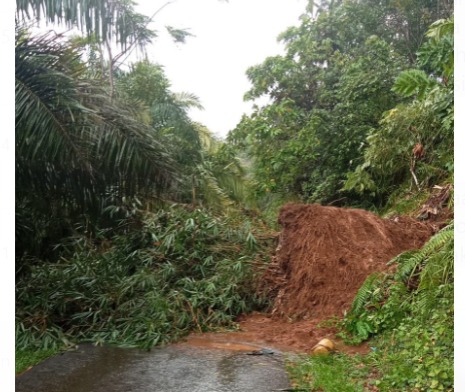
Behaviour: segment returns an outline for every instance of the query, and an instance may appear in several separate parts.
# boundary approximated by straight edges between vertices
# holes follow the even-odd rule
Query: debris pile
[[[374,272],[386,270],[388,261],[397,255],[407,250],[420,248],[433,234],[433,228],[429,225],[408,217],[399,217],[383,219],[365,210],[322,206],[317,204],[288,204],[281,209],[278,221],[282,229],[276,254],[265,277],[267,283],[273,290],[276,295],[272,315],[281,317],[285,316],[294,320],[316,318],[329,318],[333,316],[342,316],[344,311],[348,310],[357,291],[368,275]]]

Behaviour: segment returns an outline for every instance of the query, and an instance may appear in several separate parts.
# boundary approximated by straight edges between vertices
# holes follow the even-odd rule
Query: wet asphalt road
[[[133,349],[125,349],[110,347],[96,347],[89,345],[82,345],[75,351],[68,352],[49,359],[16,378],[16,392],[177,392],[181,391],[200,392],[271,392],[289,387],[288,377],[284,369],[284,359],[278,352],[271,355],[248,355],[244,352],[173,345],[154,349],[149,352]]]

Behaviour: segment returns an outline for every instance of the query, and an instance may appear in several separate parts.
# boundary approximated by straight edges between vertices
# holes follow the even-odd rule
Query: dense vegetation
[[[134,11],[130,1],[104,2],[88,2],[89,11],[73,3],[63,22],[72,23],[91,17],[97,18],[93,22],[85,21],[83,28],[111,20],[98,12],[107,12],[110,8],[95,9],[103,4],[116,8],[114,14],[134,24],[127,26],[114,22],[83,37],[66,37],[53,32],[33,35],[19,20],[16,25],[16,306],[16,344],[18,358],[31,350],[54,349],[81,341],[148,347],[175,339],[194,329],[200,330],[233,324],[234,316],[265,304],[255,292],[255,276],[266,262],[266,225],[250,213],[250,220],[243,216],[247,196],[245,172],[230,148],[213,137],[208,129],[188,118],[188,108],[201,106],[195,94],[173,92],[162,68],[146,59],[129,65],[123,70],[119,61],[135,45],[146,46],[155,34],[147,29],[148,20]],[[52,22],[63,5],[59,2],[18,2],[17,17],[29,17],[31,10]],[[181,30],[170,29],[176,41],[182,41]],[[121,53],[111,53],[114,43],[120,44]]]
[[[77,1],[67,1],[68,12],[62,14],[64,1],[17,0],[16,47],[16,346],[20,369],[78,341],[145,347],[166,343],[192,331],[232,325],[237,314],[267,307],[266,298],[257,293],[258,276],[268,260],[273,244],[269,233],[278,207],[288,200],[370,208],[383,213],[414,213],[429,196],[431,187],[453,182],[454,81],[452,1],[444,0],[377,1],[371,0],[309,2],[299,26],[291,27],[278,37],[286,46],[285,55],[272,57],[246,71],[252,85],[244,98],[253,100],[267,96],[270,102],[244,117],[224,142],[215,139],[207,128],[189,119],[188,108],[202,106],[194,94],[173,92],[162,68],[146,59],[121,67],[134,45],[143,49],[157,35],[148,27],[151,19],[134,11],[131,1],[88,1],[85,8]],[[394,273],[369,276],[341,325],[341,336],[355,344],[371,338],[372,353],[364,357],[306,358],[290,370],[299,386],[310,390],[359,391],[369,387],[384,391],[422,391],[451,390],[453,379],[453,222],[418,251],[405,254],[391,261],[399,265]],[[35,35],[28,30],[26,20],[40,15],[48,21],[79,26],[85,35],[71,38],[53,33]],[[183,42],[189,33],[169,28],[176,42]]]
[[[279,38],[286,43],[287,55],[269,58],[262,64],[249,69],[248,74],[253,86],[246,96],[251,99],[269,94],[270,103],[242,120],[228,138],[237,148],[246,148],[254,162],[255,175],[262,180],[256,189],[261,205],[266,206],[293,195],[303,201],[373,208],[385,213],[416,213],[430,195],[432,185],[447,185],[453,181],[453,18],[447,10],[447,2],[399,2],[347,1],[328,4],[319,8],[317,14],[309,12],[298,27],[291,28]],[[340,354],[327,358],[313,357],[305,359],[289,368],[297,386],[303,390],[348,391],[378,390],[385,391],[428,391],[453,390],[453,223],[438,234],[420,251],[399,256],[391,262],[398,263],[397,273],[371,275],[360,289],[351,309],[340,326],[342,337],[354,345],[369,339],[374,352],[364,357],[351,357]],[[403,20],[407,27],[414,23],[417,38],[408,42],[392,20]],[[429,19],[428,25],[418,26],[418,16],[424,21]]]
[[[323,1],[315,11],[311,2],[299,26],[290,28],[278,37],[286,46],[286,54],[269,58],[246,71],[253,87],[244,97],[250,100],[265,96],[270,98],[270,104],[256,109],[252,115],[246,116],[228,138],[240,149],[247,149],[254,162],[255,175],[261,179],[256,191],[268,203],[267,193],[286,199],[290,193],[305,201],[381,208],[394,191],[410,177],[409,166],[412,148],[418,143],[423,145],[427,155],[417,166],[419,186],[428,186],[447,177],[450,171],[453,121],[451,102],[453,98],[453,38],[450,30],[451,22],[439,22],[429,34],[433,37],[425,44],[424,36],[430,24],[443,17],[451,16],[448,1]]]
[[[256,251],[256,239],[239,217],[219,218],[199,210],[187,211],[184,207],[171,206],[154,213],[145,212],[138,218],[138,229],[112,236],[107,240],[103,231],[97,234],[104,243],[99,247],[92,246],[87,238],[79,237],[67,245],[73,251],[58,262],[34,266],[29,269],[26,280],[22,280],[17,289],[17,301],[21,305],[17,312],[18,347],[54,347],[58,344],[70,344],[69,339],[149,348],[179,337],[194,329],[200,331],[214,327],[231,325],[234,316],[260,306],[263,302],[254,291],[254,264],[261,265],[265,256]],[[127,219],[121,225],[129,224]]]

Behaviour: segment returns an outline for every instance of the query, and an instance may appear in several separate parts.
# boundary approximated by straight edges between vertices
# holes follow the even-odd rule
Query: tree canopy
[[[249,116],[245,116],[228,138],[241,149],[246,148],[253,159],[255,172],[261,183],[261,191],[284,195],[293,194],[305,201],[355,203],[383,202],[382,198],[359,197],[352,186],[345,186],[347,175],[363,164],[363,156],[369,143],[366,137],[376,133],[384,113],[406,100],[405,92],[400,94],[404,79],[414,77],[422,93],[430,90],[435,77],[413,71],[401,73],[419,62],[431,72],[438,73],[439,62],[445,59],[450,73],[451,45],[440,43],[440,48],[426,35],[428,26],[441,16],[449,15],[451,4],[446,1],[396,2],[382,2],[365,0],[321,2],[315,13],[312,7],[302,16],[300,25],[283,32],[279,38],[286,46],[286,55],[267,58],[263,63],[249,68],[246,73],[253,86],[244,96],[249,101],[268,95],[272,102],[257,109]],[[367,190],[372,184],[367,182],[362,187]],[[409,141],[404,150],[412,149]],[[376,195],[386,194],[386,189]],[[434,62],[436,69],[431,69]]]

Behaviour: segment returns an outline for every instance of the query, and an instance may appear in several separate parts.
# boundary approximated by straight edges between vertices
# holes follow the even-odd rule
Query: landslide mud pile
[[[433,233],[432,227],[407,217],[399,217],[389,220],[384,220],[365,210],[326,207],[318,205],[288,204],[281,209],[278,221],[282,228],[276,255],[266,277],[267,282],[272,282],[277,293],[272,314],[280,316],[289,316],[295,319],[310,318],[328,318],[333,315],[342,316],[344,311],[348,310],[358,289],[370,273],[387,269],[387,262],[397,255],[407,250],[419,248],[428,240]]]

